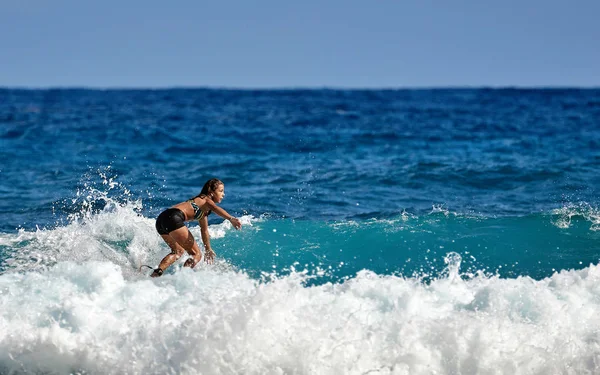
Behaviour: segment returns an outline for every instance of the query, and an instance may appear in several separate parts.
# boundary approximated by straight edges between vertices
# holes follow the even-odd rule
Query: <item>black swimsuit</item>
[[[158,217],[156,221],[156,228],[159,234],[164,235],[168,234],[173,231],[182,227],[185,226],[185,216],[184,212],[179,209],[175,208],[169,208],[161,213]],[[187,201],[192,205],[192,207],[194,210],[194,220],[199,220],[211,213],[211,210],[205,213],[194,201],[195,198],[193,198]]]
[[[179,209],[175,208],[169,208],[161,213],[157,218],[155,226],[159,234],[164,235],[168,234],[173,231],[182,227],[185,226],[185,216],[184,212]]]

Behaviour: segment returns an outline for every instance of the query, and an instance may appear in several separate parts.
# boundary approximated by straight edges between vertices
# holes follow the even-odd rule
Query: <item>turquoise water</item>
[[[454,90],[294,90],[274,91],[194,90],[0,90],[0,349],[0,373],[295,373],[397,373],[401,374],[458,373],[596,373],[600,371],[600,314],[599,227],[600,90],[496,90],[458,89]],[[243,220],[240,232],[211,214],[209,227],[218,262],[191,270],[181,268],[185,256],[160,279],[150,279],[142,264],[155,266],[169,250],[154,230],[154,219],[163,209],[197,194],[206,179],[220,177],[227,187],[222,207]],[[193,236],[200,238],[198,225],[189,224]]]

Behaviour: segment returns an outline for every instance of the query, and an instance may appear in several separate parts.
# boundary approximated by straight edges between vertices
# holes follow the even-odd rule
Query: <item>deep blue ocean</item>
[[[146,90],[0,90],[0,373],[96,374],[600,374],[600,89],[264,90],[184,89]],[[219,260],[214,264],[182,269],[185,256],[158,279],[150,279],[142,264],[154,266],[170,251],[154,229],[154,220],[161,211],[198,193],[206,180],[215,177],[226,183],[222,207],[243,221],[239,232],[216,215],[209,216],[211,241]],[[191,222],[190,231],[199,240],[199,227]]]

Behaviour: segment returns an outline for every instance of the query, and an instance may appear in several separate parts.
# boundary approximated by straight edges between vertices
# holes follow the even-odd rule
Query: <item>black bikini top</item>
[[[206,214],[207,217],[211,212],[211,211],[206,212],[206,213],[196,204],[194,200],[196,198],[193,198],[188,200],[194,210],[194,220],[199,220],[203,218],[205,214]]]

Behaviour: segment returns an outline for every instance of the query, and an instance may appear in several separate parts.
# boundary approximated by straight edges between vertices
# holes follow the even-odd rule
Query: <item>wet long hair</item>
[[[211,193],[217,190],[218,186],[220,185],[224,185],[222,181],[216,178],[215,178],[208,180],[204,185],[200,193],[195,197],[194,198],[198,197],[203,198],[207,196]]]

